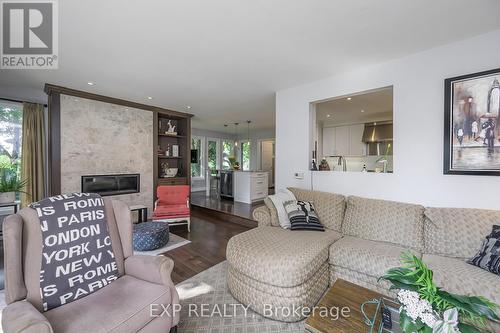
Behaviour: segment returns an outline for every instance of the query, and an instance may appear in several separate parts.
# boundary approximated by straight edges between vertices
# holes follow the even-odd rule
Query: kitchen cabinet
[[[349,149],[349,126],[338,126],[340,127],[336,127],[335,134],[335,149],[336,155],[346,156],[350,154]]]
[[[364,124],[349,125],[349,156],[366,156],[366,143],[362,142],[362,138],[364,130]]]
[[[362,140],[361,142],[364,128],[364,124],[353,124],[355,125],[350,125],[330,127],[323,127],[323,156],[366,156],[366,147]]]
[[[323,128],[323,156],[331,156],[336,155],[335,146],[335,135],[336,127],[327,127]]]

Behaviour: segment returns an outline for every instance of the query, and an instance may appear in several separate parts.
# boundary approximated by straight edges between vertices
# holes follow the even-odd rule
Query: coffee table
[[[347,281],[341,279],[337,279],[333,286],[329,289],[317,305],[318,308],[325,307],[329,309],[333,307],[338,310],[338,318],[335,318],[336,314],[325,316],[321,316],[319,310],[314,312],[305,322],[305,328],[306,332],[317,333],[343,332],[350,333],[356,332],[363,333],[369,332],[369,327],[365,324],[363,315],[361,311],[361,304],[367,301],[375,299],[379,299],[386,296],[379,293]],[[365,312],[371,319],[375,315],[376,309],[376,304],[370,304],[365,306]],[[344,317],[340,314],[343,307],[347,307],[350,309],[349,313],[349,317]],[[378,315],[374,327],[379,327],[381,317]],[[373,332],[377,332],[376,328]],[[394,325],[399,325],[395,322]]]

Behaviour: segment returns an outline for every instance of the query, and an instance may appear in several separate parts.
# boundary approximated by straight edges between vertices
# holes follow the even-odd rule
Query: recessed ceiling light
[[[88,85],[93,86],[94,84],[94,82],[87,82]]]
[[[348,102],[349,101],[353,99],[350,97],[347,98]]]
[[[147,97],[148,100],[152,100],[154,98],[150,96]]]
[[[332,116],[329,114],[327,114],[326,117],[329,118]]]
[[[364,113],[365,111],[366,110],[361,110],[361,113]]]
[[[189,106],[186,106],[187,109],[191,109],[191,106],[187,105]]]

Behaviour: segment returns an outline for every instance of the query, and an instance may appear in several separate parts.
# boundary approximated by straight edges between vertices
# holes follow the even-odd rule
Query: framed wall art
[[[444,134],[444,174],[489,175],[500,175],[500,69],[487,71],[445,79],[445,111]]]

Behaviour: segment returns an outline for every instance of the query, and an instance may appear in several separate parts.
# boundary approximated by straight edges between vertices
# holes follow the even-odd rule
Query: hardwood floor
[[[224,213],[239,217],[248,219],[252,219],[252,212],[255,208],[264,204],[263,201],[257,203],[251,204],[240,202],[235,202],[235,201],[222,198],[213,197],[207,197],[204,191],[200,191],[196,192],[192,192],[190,201],[192,206],[202,207]]]
[[[251,229],[251,226],[246,226],[232,222],[228,219],[209,215],[200,210],[192,209],[191,232],[188,234],[186,226],[175,226],[171,227],[171,232],[191,241],[191,243],[168,252],[167,255],[174,260],[175,265],[172,274],[172,280],[176,284],[185,280],[225,260],[226,248],[228,240],[235,235]],[[3,289],[4,278],[3,275],[3,243],[0,239],[0,289]]]
[[[175,226],[171,227],[171,232],[175,234],[191,241],[191,243],[173,250],[166,253],[166,255],[174,260],[175,265],[172,274],[172,279],[175,285],[225,260],[227,243],[230,238],[251,228],[249,227],[208,216],[198,211],[193,210],[191,220],[191,231],[189,234],[185,226]]]

